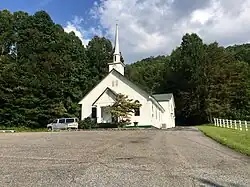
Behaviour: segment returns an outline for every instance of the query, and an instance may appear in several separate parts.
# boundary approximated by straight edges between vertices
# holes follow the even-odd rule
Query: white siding
[[[166,128],[170,128],[175,127],[175,122],[174,107],[173,98],[169,101],[165,101],[159,102],[163,107],[165,110],[165,111],[162,117],[162,123],[165,123],[166,124]]]
[[[113,64],[109,64],[109,72],[113,70],[111,69],[114,69],[121,73],[123,76],[124,74],[124,66],[120,63],[111,63]],[[116,57],[119,58],[120,58],[118,54]]]
[[[95,105],[104,106],[110,105],[115,102],[115,98],[114,94],[109,91],[111,90],[106,90],[106,91],[95,103]]]
[[[79,104],[82,104],[81,119],[91,116],[91,111],[92,105],[104,90],[108,87],[117,93],[121,93],[128,96],[129,98],[134,100],[138,100],[142,105],[140,109],[140,116],[135,116],[132,113],[131,119],[131,123],[138,122],[138,125],[152,125],[158,128],[162,128],[162,124],[164,123],[167,125],[166,128],[170,128],[175,126],[174,107],[173,98],[169,101],[159,102],[161,106],[166,110],[163,113],[160,108],[148,98],[148,95],[147,95],[132,84],[125,78],[121,77],[122,76],[115,72],[111,72],[108,76],[104,78],[104,80],[100,83],[87,95],[85,97]],[[100,114],[100,106],[104,106],[109,105],[114,102],[113,95],[108,93],[104,93],[102,97],[100,97],[96,103],[98,105],[97,110]],[[172,111],[170,110],[172,105]],[[98,117],[100,116],[97,114]]]
[[[150,107],[150,111],[151,115],[150,113],[151,121],[152,125],[158,128],[161,128],[162,124],[162,120],[160,119],[163,117],[161,117],[163,114],[158,106],[151,102]],[[163,105],[162,107],[164,108]]]
[[[141,108],[140,109],[140,116],[136,116],[132,115],[131,118],[131,122],[138,122],[138,125],[152,125],[150,111],[150,107],[152,102],[147,99],[147,96],[139,92],[136,87],[134,87],[127,82],[126,79],[122,79],[115,73],[110,73],[105,79],[92,90],[90,94],[89,94],[79,103],[82,104],[81,119],[91,116],[91,108],[93,103],[107,87],[109,87],[117,93],[121,93],[127,95],[130,99],[137,100],[142,104]],[[114,83],[112,86],[112,82]]]

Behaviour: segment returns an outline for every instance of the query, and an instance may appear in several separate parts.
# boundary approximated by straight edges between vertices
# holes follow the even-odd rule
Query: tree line
[[[86,47],[74,33],[66,33],[62,27],[54,22],[45,11],[39,11],[32,15],[22,11],[12,12],[4,10],[0,12],[0,126],[25,126],[34,128],[43,127],[52,119],[62,117],[80,117],[80,107],[78,103],[108,72],[108,64],[112,59],[113,50],[112,43],[107,38],[95,36]],[[206,122],[210,117],[220,117],[249,119],[249,64],[250,46],[246,44],[224,48],[217,43],[205,44],[197,34],[185,34],[182,39],[182,43],[167,56],[150,57],[126,66],[124,75],[150,93],[174,93],[176,108],[177,124],[198,124]]]
[[[43,11],[36,12],[33,16],[21,11],[12,13],[6,10],[0,11],[0,105],[0,125],[9,126],[26,126],[34,128],[39,127],[44,127],[51,119],[64,116],[67,117],[79,117],[80,113],[80,107],[78,104],[79,100],[101,79],[105,76],[108,71],[107,63],[112,59],[112,52],[113,50],[111,42],[105,38],[96,36],[89,42],[88,46],[84,47],[79,39],[73,32],[69,33],[64,32],[62,26],[55,24],[47,13]]]
[[[197,34],[193,33],[191,34],[185,34],[182,38],[180,46],[173,50],[171,54],[167,56],[150,57],[132,64],[127,68],[126,72],[129,79],[143,86],[143,88],[152,93],[174,93],[176,108],[176,120],[177,124],[187,125],[192,124],[202,124],[210,121],[215,117],[234,119],[241,119],[250,120],[250,44],[238,45],[230,46],[225,48],[221,46],[216,42],[205,44]]]

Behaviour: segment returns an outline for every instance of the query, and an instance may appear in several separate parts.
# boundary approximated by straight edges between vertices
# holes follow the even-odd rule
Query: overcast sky
[[[35,8],[45,9],[52,17],[55,22],[59,22],[65,29],[68,32],[73,30],[80,37],[84,44],[87,44],[90,39],[95,35],[104,36],[109,38],[113,43],[115,25],[117,18],[119,23],[120,43],[120,49],[127,64],[147,57],[168,54],[180,44],[182,36],[186,33],[196,32],[205,42],[211,42],[216,41],[223,45],[237,44],[250,42],[250,0],[96,0],[80,0],[72,1],[66,0],[62,1],[56,0],[39,1],[39,7]],[[18,0],[9,0],[13,2]]]

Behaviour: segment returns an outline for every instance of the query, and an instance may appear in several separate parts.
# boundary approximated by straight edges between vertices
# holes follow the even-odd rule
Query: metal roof
[[[85,98],[86,96],[90,94],[92,90],[104,80],[108,75],[112,73],[116,73],[121,76],[121,77],[129,82],[133,85],[140,89],[142,91],[147,95],[150,96],[154,103],[155,102],[164,112],[165,110],[160,104],[159,102],[158,104],[158,100],[153,96],[155,95],[150,95],[149,93],[145,91],[136,84],[131,81],[115,69],[113,69],[108,73],[109,74],[105,77],[97,84],[96,85],[93,89],[90,90],[78,104],[82,104],[81,103]],[[158,95],[169,95],[167,94],[155,94]],[[114,92],[112,93],[116,93],[112,90],[111,89],[109,90]]]
[[[173,96],[173,94],[171,93],[167,94],[156,94],[152,96],[158,101],[169,101]]]

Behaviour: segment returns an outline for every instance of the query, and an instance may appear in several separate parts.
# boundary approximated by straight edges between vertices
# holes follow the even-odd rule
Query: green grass
[[[0,130],[15,130],[15,132],[46,132],[48,131],[47,128],[35,128],[21,127],[4,127],[0,126]]]
[[[250,130],[246,132],[244,128],[243,131],[231,129],[224,128],[220,127],[216,127],[211,125],[201,125],[203,126],[198,126],[198,129],[204,133],[207,136],[222,144],[227,146],[239,152],[247,155],[250,156]]]

